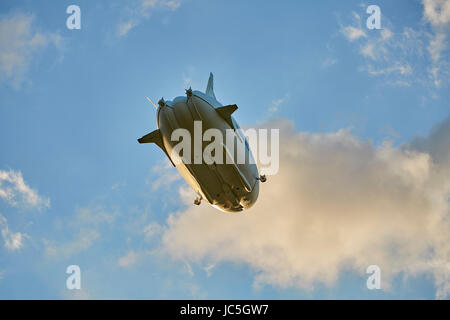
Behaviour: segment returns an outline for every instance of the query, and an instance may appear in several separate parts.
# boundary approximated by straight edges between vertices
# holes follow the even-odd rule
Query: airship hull
[[[162,106],[158,107],[157,120],[158,130],[140,139],[140,143],[155,142],[163,150],[186,181],[201,198],[207,201],[213,206],[225,212],[239,212],[249,208],[256,202],[259,192],[259,177],[257,167],[254,161],[248,144],[245,137],[231,114],[238,106],[222,106],[215,98],[214,94],[210,95],[197,91],[189,91],[187,96],[178,97],[171,101],[164,101]],[[223,137],[231,133],[235,135],[232,145],[227,145],[228,140],[224,138],[222,142],[225,156],[230,154],[233,161],[225,161],[208,164],[197,157],[202,157],[204,148],[210,143],[202,139],[203,133],[209,129],[216,129],[221,131]],[[171,136],[176,129],[185,129],[190,133],[191,145],[195,144],[195,139],[201,139],[201,152],[192,152],[190,161],[183,160],[177,152],[173,152],[175,147],[180,141],[174,141]],[[245,150],[245,163],[240,163],[237,159],[237,150]],[[201,132],[195,126],[196,122],[201,124]]]

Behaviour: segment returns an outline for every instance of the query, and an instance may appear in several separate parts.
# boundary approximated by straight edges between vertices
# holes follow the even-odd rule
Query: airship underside
[[[258,171],[245,136],[232,115],[238,107],[234,105],[224,106],[217,101],[213,89],[213,76],[211,73],[205,93],[188,89],[185,96],[177,97],[172,101],[160,100],[157,112],[157,123],[158,129],[138,139],[139,143],[154,143],[163,150],[169,159],[186,181],[199,196],[193,203],[199,205],[202,199],[206,199],[211,205],[225,212],[238,212],[249,208],[256,202],[259,192],[259,181],[265,181],[265,176],[258,176]],[[179,141],[171,141],[172,133],[177,129],[186,129],[192,138],[191,144],[193,147],[197,132],[194,124],[201,122],[201,134],[210,129],[218,129],[224,137],[231,132],[235,135],[231,146],[226,138],[222,140],[224,157],[230,157],[232,161],[221,161],[208,164],[203,161],[196,161],[195,157],[202,156],[204,148],[209,144],[202,140],[202,152],[192,155],[192,161],[186,161],[177,153],[172,151]],[[237,154],[236,150],[245,150],[245,163],[236,162]]]

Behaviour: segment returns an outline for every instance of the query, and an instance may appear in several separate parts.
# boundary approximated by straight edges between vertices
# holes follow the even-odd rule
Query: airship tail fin
[[[174,167],[175,165],[170,157],[167,152],[164,146],[161,134],[159,129],[157,129],[139,139],[138,138],[138,142],[142,144],[145,143],[155,143],[158,147],[162,149],[168,157]]]
[[[138,142],[142,144],[143,143],[154,143],[161,147],[163,146],[162,143],[161,135],[159,129],[158,129],[138,139]]]
[[[231,128],[237,129],[239,128],[234,128],[234,125],[232,121],[231,116],[238,108],[237,105],[233,104],[235,105],[229,105],[216,108],[216,110],[223,119],[229,124]]]
[[[214,78],[212,73],[210,73],[210,74],[207,86],[205,93],[210,96],[216,99],[214,92]]]

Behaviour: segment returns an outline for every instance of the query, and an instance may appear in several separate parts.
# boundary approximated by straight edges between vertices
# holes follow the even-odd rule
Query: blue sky
[[[347,161],[356,163],[352,174],[379,177],[379,181],[390,181],[381,168],[395,172],[411,167],[404,184],[398,184],[399,199],[392,199],[381,191],[367,191],[402,214],[398,221],[417,220],[436,214],[448,215],[448,201],[438,202],[450,189],[429,172],[448,174],[448,165],[426,145],[430,132],[446,132],[450,107],[448,43],[450,8],[447,2],[438,0],[376,1],[382,12],[382,30],[366,29],[367,4],[360,1],[217,1],[213,0],[57,1],[17,1],[2,1],[0,7],[0,218],[2,234],[0,253],[0,299],[138,298],[245,298],[292,299],[303,298],[434,299],[448,284],[448,247],[436,245],[443,241],[427,234],[417,240],[432,243],[431,250],[405,245],[422,233],[414,226],[399,233],[403,236],[398,242],[375,245],[381,258],[385,249],[395,247],[417,258],[409,265],[399,265],[395,258],[383,258],[390,278],[380,292],[366,289],[365,259],[359,258],[368,247],[364,245],[350,255],[343,247],[337,247],[329,268],[337,269],[321,280],[321,263],[307,273],[304,254],[300,264],[289,254],[287,269],[245,254],[227,254],[227,232],[219,235],[224,242],[210,249],[197,244],[209,238],[191,238],[193,222],[201,213],[211,226],[230,228],[221,215],[205,204],[194,213],[186,186],[157,147],[137,144],[137,138],[155,129],[155,112],[144,96],[170,99],[183,94],[186,87],[204,90],[210,70],[215,74],[215,96],[224,104],[238,104],[236,118],[242,126],[278,126],[290,133],[280,138],[311,149],[318,162],[340,153],[339,146],[350,143]],[[82,273],[82,291],[68,291],[65,286],[67,265],[79,265]],[[66,29],[66,8],[73,3],[81,7],[81,30]],[[429,204],[410,217],[405,203],[418,187],[424,197],[416,201]],[[346,209],[361,216],[377,214],[377,209],[370,205]],[[430,250],[442,253],[432,261],[444,261],[444,269],[426,267]],[[369,167],[360,152],[369,150],[380,160],[379,167]],[[269,245],[256,235],[251,239],[271,262]],[[334,191],[323,196],[324,206],[338,206]],[[438,150],[450,150],[449,137],[444,135]],[[288,163],[285,168],[300,171],[309,167]],[[397,231],[384,228],[381,239],[389,238]],[[278,215],[260,215],[269,226]],[[417,148],[421,155],[402,150],[411,144]],[[311,181],[321,189],[324,184],[317,174]],[[446,223],[438,233],[445,238],[450,232]],[[262,199],[252,216],[264,211]],[[291,251],[282,242],[276,252]],[[291,189],[300,194],[302,188],[294,183]],[[348,203],[359,203],[358,192]],[[328,248],[323,248],[323,260],[327,262]],[[324,219],[333,209],[322,209]],[[391,225],[390,218],[379,225]],[[333,166],[325,163],[322,172]],[[354,241],[368,242],[356,236]],[[295,217],[295,209],[287,217]]]

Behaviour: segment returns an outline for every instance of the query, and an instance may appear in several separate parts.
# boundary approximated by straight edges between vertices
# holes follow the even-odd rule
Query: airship
[[[156,122],[157,129],[137,140],[140,144],[152,143],[159,147],[165,154],[181,175],[198,196],[194,201],[194,205],[200,205],[204,199],[212,206],[222,211],[232,213],[239,212],[251,208],[257,200],[259,192],[259,182],[265,182],[267,178],[263,175],[260,176],[247,139],[233,115],[238,108],[236,104],[223,106],[216,98],[214,91],[214,77],[211,72],[209,78],[205,92],[197,91],[190,88],[186,90],[186,94],[175,98],[171,101],[165,101],[163,97],[158,101],[158,106],[147,97],[157,110]],[[202,161],[186,161],[186,157],[180,157],[179,153],[174,150],[179,141],[174,141],[172,134],[178,129],[183,129],[190,133],[193,145],[195,137],[199,130],[199,122],[202,135],[209,129],[217,129],[225,136],[231,132],[233,139],[224,139],[220,141],[224,156],[228,160],[209,163]],[[236,150],[243,150],[246,161],[237,161],[239,154]],[[203,140],[201,144],[202,152],[207,147],[207,143]],[[194,154],[191,159],[203,153]]]

